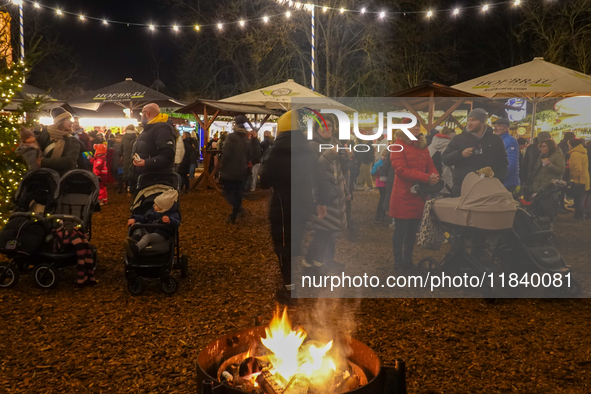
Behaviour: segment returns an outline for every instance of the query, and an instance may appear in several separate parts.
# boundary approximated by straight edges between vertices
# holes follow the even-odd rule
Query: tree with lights
[[[20,62],[9,65],[4,62],[0,65],[0,184],[0,225],[6,224],[12,205],[12,197],[16,191],[20,181],[28,169],[22,158],[16,155],[15,151],[18,145],[21,125],[27,125],[22,121],[26,111],[31,111],[35,108],[37,101],[23,103],[14,111],[9,112],[4,110],[15,96],[23,87],[26,69],[24,63]]]

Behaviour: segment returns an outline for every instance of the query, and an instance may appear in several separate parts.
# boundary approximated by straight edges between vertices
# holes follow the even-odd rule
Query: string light
[[[223,24],[222,23],[218,23],[217,27],[218,27],[219,30],[222,30],[223,28]]]
[[[152,32],[153,31],[155,30],[155,26],[154,25],[150,25],[149,28]]]
[[[278,4],[292,8],[292,10],[299,10],[312,11],[316,7],[325,13],[329,11],[337,11],[342,14],[346,12],[361,14],[372,13],[382,19],[386,17],[386,12],[378,10],[372,11],[364,7],[357,10],[348,9],[344,7],[336,8],[328,6],[302,2],[293,0],[275,0]],[[104,25],[113,24],[123,24],[127,26],[150,27],[150,30],[154,30],[156,26],[147,24],[104,19],[80,14],[62,10],[58,8],[45,5],[32,0],[10,0],[15,4],[28,2],[36,8],[45,8],[53,11],[59,16],[71,15],[81,20],[94,20],[100,22]],[[429,18],[433,18],[436,12],[449,12],[455,16],[459,15],[461,10],[457,8],[419,11],[404,10],[389,12],[392,15],[422,14]],[[506,4],[508,3],[514,6],[521,6],[522,0],[497,0],[493,3],[463,7],[463,9],[480,9],[481,12],[486,12],[496,5]],[[231,24],[237,24],[244,28],[249,21],[259,21],[262,19],[264,23],[268,23],[270,17],[283,15],[288,19],[292,16],[289,10],[283,14],[267,15],[260,17],[247,18],[239,20],[227,22]],[[157,27],[170,28],[176,32],[186,28],[194,28],[197,32],[203,27],[220,27],[221,22],[201,25],[156,25]]]

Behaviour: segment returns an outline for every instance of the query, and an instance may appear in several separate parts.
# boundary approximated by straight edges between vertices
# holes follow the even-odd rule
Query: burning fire
[[[323,384],[324,382],[332,384],[332,380],[336,367],[333,359],[327,355],[333,344],[332,340],[325,344],[314,341],[310,341],[303,345],[307,335],[302,329],[293,330],[287,315],[287,308],[284,308],[282,315],[278,309],[266,330],[266,338],[261,338],[262,344],[273,353],[269,355],[269,360],[273,366],[272,372],[275,376],[279,375],[288,386],[296,376],[307,380],[313,384]]]

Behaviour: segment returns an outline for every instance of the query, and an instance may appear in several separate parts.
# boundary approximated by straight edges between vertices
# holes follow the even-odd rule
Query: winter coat
[[[507,173],[508,163],[507,154],[502,140],[499,136],[495,135],[490,127],[486,126],[484,133],[480,139],[473,133],[466,130],[453,138],[445,150],[442,155],[442,163],[448,166],[454,166],[453,177],[453,185],[452,194],[460,196],[462,183],[465,177],[468,173],[476,171],[488,166],[492,168],[495,177],[504,182]],[[468,148],[482,149],[482,154],[473,154],[467,158],[463,157],[462,152]]]
[[[190,152],[190,164],[197,165],[197,164],[199,160],[199,150],[198,141],[196,138],[192,137],[190,139],[191,143]]]
[[[503,141],[507,155],[508,163],[507,175],[506,175],[504,183],[503,183],[505,187],[515,187],[520,185],[519,170],[519,145],[516,139],[507,132],[500,136]]]
[[[191,137],[186,137],[188,138],[183,139],[184,151],[184,156],[179,166],[178,171],[179,174],[184,175],[188,174],[190,169],[191,161],[191,152],[193,148],[193,143]]]
[[[523,177],[523,183],[530,188],[532,187],[534,173],[541,154],[538,144],[530,144],[526,149],[523,159],[523,167],[522,171]]]
[[[248,170],[249,152],[249,144],[247,132],[244,128],[234,126],[234,132],[229,134],[225,141],[221,158],[220,169],[220,176],[222,180],[235,181],[243,181],[246,179]]]
[[[535,193],[539,192],[542,188],[551,182],[556,179],[561,179],[565,169],[565,160],[561,150],[557,149],[555,152],[548,156],[546,155],[541,155],[537,161],[532,179],[532,192]],[[550,165],[546,166],[542,166],[542,159],[547,157],[550,161]]]
[[[101,178],[101,182],[105,182],[106,181],[106,177],[108,173],[107,160],[107,156],[103,154],[101,155],[97,155],[93,158],[90,159],[91,162],[93,166],[93,172],[97,177]]]
[[[389,212],[390,217],[398,219],[421,219],[424,207],[425,201],[423,197],[417,194],[412,194],[410,190],[417,182],[428,183],[430,174],[437,174],[437,170],[434,165],[428,150],[426,138],[421,135],[417,141],[412,141],[403,131],[399,130],[395,133],[397,138],[396,144],[399,144],[403,149],[399,152],[392,152],[390,155],[391,164],[395,172],[395,177],[390,199]]]
[[[315,201],[317,205],[328,207],[326,217],[319,219],[315,212],[311,216],[311,230],[337,232],[344,230],[347,224],[346,209],[346,198],[349,194],[341,166],[341,162],[337,153],[332,150],[324,149],[320,151],[320,144],[332,144],[336,146],[339,142],[331,138],[327,139],[322,138],[317,132],[314,132],[313,138],[308,144],[315,157]]]
[[[164,114],[160,114],[144,127],[144,131],[140,134],[135,143],[132,150],[132,157],[136,152],[141,159],[145,160],[145,166],[139,167],[132,164],[133,176],[136,180],[141,173],[162,172],[172,172],[174,167],[176,139],[178,138],[178,131],[168,121],[168,116]]]
[[[257,164],[261,163],[262,152],[261,148],[261,144],[258,138],[254,137],[255,138],[249,138],[249,159],[252,164]]]
[[[266,136],[261,143],[260,147],[261,147],[262,154],[261,159],[261,163],[264,163],[268,156],[269,156],[270,152],[269,148],[270,148],[274,145],[274,141],[272,137]]]
[[[175,165],[179,165],[182,161],[184,157],[185,153],[185,148],[184,144],[183,139],[180,135],[176,139],[176,143],[175,156],[174,163]]]
[[[16,154],[23,157],[23,158],[27,164],[29,171],[38,169],[39,167],[37,163],[37,158],[41,156],[41,152],[37,144],[33,144],[21,143],[15,151]]]
[[[136,132],[131,130],[127,130],[124,135],[123,135],[119,152],[119,157],[121,158],[122,174],[123,180],[128,180],[130,172],[130,166],[132,166],[132,152],[134,144],[137,138]]]
[[[279,133],[273,147],[270,151],[265,165],[261,174],[261,184],[263,188],[273,188],[273,193],[270,204],[269,217],[271,228],[271,233],[275,250],[278,254],[286,248],[290,248],[287,254],[300,255],[301,243],[308,217],[313,208],[314,164],[315,157],[310,150],[304,134],[299,131],[287,131]]]
[[[382,168],[382,173],[387,177],[385,189],[386,195],[385,193],[384,201],[382,209],[386,212],[389,211],[390,201],[394,181],[395,177],[395,172],[393,168],[392,169],[392,164],[390,160],[386,160]]]
[[[382,175],[382,169],[384,162],[381,158],[373,165],[371,172],[371,176],[376,176],[375,186],[378,187],[385,187],[387,182],[387,177],[386,175]]]
[[[180,214],[174,207],[166,212],[156,212],[153,207],[143,215],[132,215],[132,219],[136,220],[136,223],[147,224],[165,224],[162,220],[163,216],[168,216],[170,220],[170,225],[175,228],[179,227],[181,222],[181,218]],[[166,238],[170,238],[170,233],[164,230],[158,229],[152,231],[161,235]],[[147,230],[150,232],[152,230]]]
[[[570,180],[577,184],[585,185],[585,191],[590,190],[590,177],[589,170],[588,153],[585,147],[581,144],[575,147],[568,152],[570,155],[569,161],[570,173]]]
[[[61,157],[46,157],[41,160],[41,168],[49,168],[57,171],[61,175],[77,167],[78,160],[80,156],[80,142],[74,137],[64,137],[65,143]],[[37,138],[37,139],[41,152],[44,152],[51,143],[51,139],[48,131],[44,129]],[[45,152],[43,156],[49,156]]]
[[[452,137],[442,134],[435,134],[432,138],[431,142],[428,146],[429,153],[432,158],[438,151],[441,156],[451,141]],[[441,158],[441,170],[440,179],[444,181],[446,187],[442,189],[441,193],[445,193],[448,194],[453,187],[453,167],[448,166],[444,164]]]

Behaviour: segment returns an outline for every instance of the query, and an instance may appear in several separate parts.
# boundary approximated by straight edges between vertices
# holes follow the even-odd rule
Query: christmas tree
[[[8,219],[12,205],[12,198],[18,187],[20,181],[27,170],[27,167],[22,158],[16,155],[15,151],[18,145],[20,137],[20,127],[23,123],[23,117],[27,109],[31,109],[36,103],[36,99],[31,103],[21,104],[16,111],[7,112],[5,109],[14,97],[23,87],[26,69],[23,62],[13,63],[11,66],[1,61],[0,70],[0,165],[0,225],[4,225]]]

